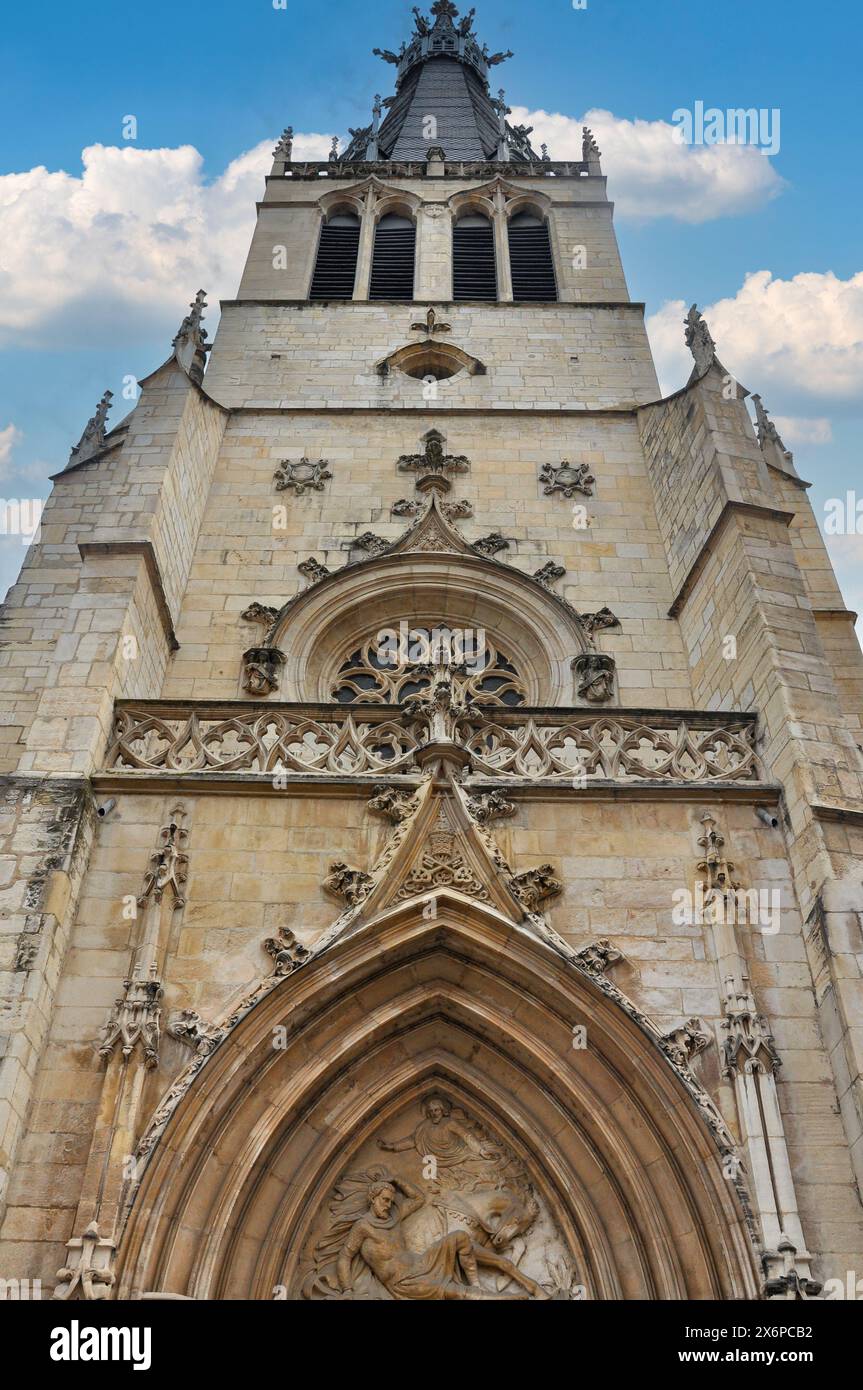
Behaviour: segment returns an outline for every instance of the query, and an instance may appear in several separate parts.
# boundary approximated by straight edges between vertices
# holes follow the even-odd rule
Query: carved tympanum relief
[[[431,1090],[364,1144],[332,1188],[304,1246],[298,1281],[302,1297],[315,1300],[518,1300],[574,1297],[577,1285],[571,1254],[559,1227],[523,1163],[501,1136],[493,1134],[443,1091]]]

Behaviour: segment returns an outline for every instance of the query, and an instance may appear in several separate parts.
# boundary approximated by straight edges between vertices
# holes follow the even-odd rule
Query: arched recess
[[[758,1296],[753,1247],[735,1187],[724,1178],[719,1149],[691,1095],[647,1031],[590,977],[527,929],[516,927],[495,908],[446,889],[437,896],[437,918],[427,921],[416,898],[383,913],[278,984],[234,1027],[182,1097],[151,1155],[120,1239],[118,1297],[157,1292],[201,1298],[271,1299],[279,1286],[298,1297],[307,1272],[308,1254],[335,1190],[377,1132],[400,1133],[404,1114],[423,1096],[441,1092],[505,1142],[528,1172],[538,1202],[554,1216],[560,1260],[590,1298],[728,1299]],[[575,1024],[586,1027],[590,1046],[578,1051],[571,1045]],[[286,1047],[273,1047],[274,1029],[286,1025]]]
[[[303,592],[283,608],[266,636],[269,645],[289,654],[281,685],[282,698],[288,701],[331,700],[334,677],[346,656],[376,629],[397,629],[401,619],[420,625],[434,626],[443,622],[463,629],[484,630],[493,643],[506,651],[527,684],[527,704],[534,706],[573,704],[573,659],[591,647],[576,612],[523,572],[475,554],[463,542],[463,553],[455,553],[454,544],[445,550],[400,550],[343,568]]]

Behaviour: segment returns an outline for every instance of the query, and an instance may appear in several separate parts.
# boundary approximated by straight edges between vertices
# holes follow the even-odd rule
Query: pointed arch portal
[[[437,892],[433,917],[426,897],[386,908],[275,987],[233,1028],[186,1092],[150,1157],[120,1240],[120,1298],[152,1293],[214,1299],[335,1296],[335,1257],[366,1204],[374,1177],[402,1178],[385,1193],[373,1220],[388,1233],[401,1224],[426,1273],[410,1294],[397,1279],[385,1290],[352,1246],[349,1261],[360,1297],[428,1297],[429,1279],[461,1278],[471,1248],[479,1251],[481,1285],[487,1297],[518,1293],[521,1286],[495,1264],[497,1251],[554,1297],[664,1299],[751,1298],[757,1295],[753,1248],[740,1198],[723,1173],[720,1150],[694,1100],[652,1038],[596,981],[493,905],[448,889]],[[439,1158],[443,1172],[429,1185],[423,1148]],[[575,1027],[583,1027],[585,1047],[573,1047]]]

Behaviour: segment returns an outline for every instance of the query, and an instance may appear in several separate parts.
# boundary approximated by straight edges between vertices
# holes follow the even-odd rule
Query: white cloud
[[[620,215],[641,219],[671,218],[688,223],[700,223],[717,218],[757,210],[786,186],[764,153],[752,146],[729,144],[693,146],[681,145],[671,122],[620,119],[607,110],[592,109],[582,119],[514,106],[512,121],[535,127],[531,142],[536,149],[545,142],[553,160],[582,159],[582,126],[590,126],[602,152],[602,167],[608,178],[609,193]]]
[[[202,156],[191,146],[150,150],[92,145],[82,152],[83,172],[78,176],[41,167],[0,178],[0,344],[65,346],[100,338],[107,324],[116,334],[119,310],[130,317],[130,338],[147,327],[163,329],[164,322],[179,324],[187,303],[201,284],[207,289],[214,322],[218,297],[231,297],[236,290],[254,224],[256,199],[261,196],[275,141],[269,139],[235,159],[214,182],[205,182]],[[296,158],[326,158],[331,137],[312,134],[295,137]]]
[[[745,385],[763,394],[769,409],[772,400],[855,406],[863,393],[863,270],[843,281],[832,272],[803,272],[788,280],[776,279],[768,270],[749,273],[735,296],[701,307],[715,340],[720,361]],[[679,388],[687,380],[693,364],[684,344],[682,322],[687,307],[681,299],[667,302],[646,321],[664,392]]]
[[[809,418],[776,415],[772,418],[786,446],[791,448],[801,445],[831,443],[833,438],[831,421],[825,417]]]
[[[23,432],[11,423],[4,428],[0,429],[0,468],[6,468],[10,461],[13,449],[23,438]]]

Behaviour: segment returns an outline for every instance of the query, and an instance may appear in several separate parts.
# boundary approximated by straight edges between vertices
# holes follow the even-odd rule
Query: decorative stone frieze
[[[526,718],[515,709],[486,707],[481,727],[455,727],[477,775],[524,781],[555,780],[570,786],[575,775],[623,783],[631,779],[673,782],[760,782],[761,772],[755,749],[755,723],[729,714],[725,723],[712,719],[670,719],[662,711],[636,718],[617,711],[600,715],[568,711]],[[118,706],[113,740],[105,760],[109,769],[270,772],[280,767],[289,772],[385,776],[417,769],[414,756],[419,741],[405,709],[393,709],[380,719],[357,724],[349,708],[336,707],[324,718],[312,707],[241,707],[227,719],[221,714],[208,714],[206,706],[172,709],[156,704]],[[358,692],[360,697],[388,705],[385,693]],[[474,702],[470,712],[480,714]]]
[[[548,463],[542,466],[539,477],[545,495],[550,496],[559,493],[566,499],[570,499],[577,493],[587,496],[592,496],[595,479],[587,463],[573,464],[565,460],[557,467]]]
[[[329,461],[323,458],[313,462],[304,456],[301,460],[293,461],[286,459],[281,460],[274,477],[277,491],[293,490],[297,497],[301,497],[308,491],[323,491],[326,482],[332,479],[333,475],[328,465]]]

